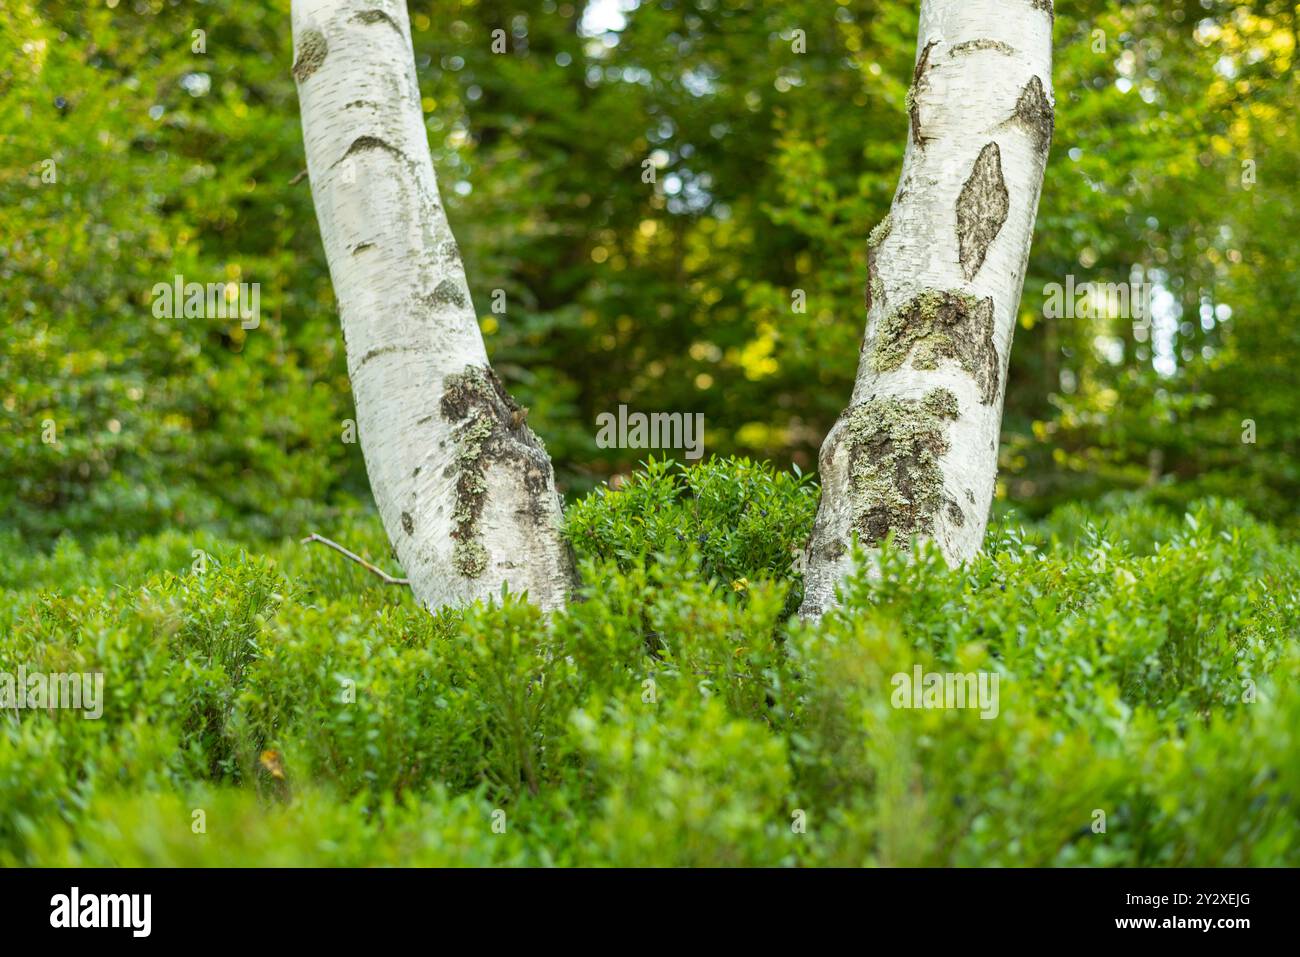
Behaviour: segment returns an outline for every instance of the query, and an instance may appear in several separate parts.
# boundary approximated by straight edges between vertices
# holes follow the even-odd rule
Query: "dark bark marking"
[[[368,351],[362,356],[357,365],[358,369],[366,364],[373,359],[383,355],[402,352],[414,352],[423,351],[418,347],[407,346],[399,345],[390,345],[373,348]]]
[[[914,70],[913,83],[907,94],[907,107],[909,114],[913,142],[919,147],[924,148],[926,139],[921,132],[920,116],[918,100],[919,95],[925,90],[927,83],[926,73],[929,66],[930,56],[932,48],[938,44],[938,40],[930,40],[926,44],[919,57]]]
[[[1054,109],[1046,95],[1044,87],[1038,76],[1034,75],[1022,90],[1010,121],[1024,125],[1033,136],[1039,149],[1045,152],[1050,146],[1054,129]]]
[[[833,539],[822,546],[818,553],[823,560],[830,562],[836,561],[846,554],[848,549],[844,542],[838,539]]]
[[[307,29],[302,33],[296,59],[292,69],[292,75],[300,84],[320,68],[328,52],[328,46],[324,36],[319,30]]]
[[[1008,55],[1015,56],[1015,49],[1004,41],[985,38],[979,38],[956,44],[949,52],[949,56],[953,57],[978,51],[990,50]]]
[[[401,524],[403,529],[408,536],[413,535],[414,529],[414,524],[412,516],[407,512],[403,511],[401,514]]]
[[[374,150],[384,150],[403,162],[408,162],[407,158],[402,151],[378,137],[369,135],[364,135],[355,139],[350,145],[347,150],[332,166],[337,166],[349,157],[362,152]]]
[[[395,30],[399,37],[406,38],[400,27],[392,17],[384,11],[376,9],[372,9],[357,13],[350,20],[368,25],[381,22],[385,22]]]
[[[470,304],[468,300],[457,282],[451,279],[445,279],[436,286],[431,294],[421,299],[434,308],[448,305],[453,305],[462,309]]]
[[[957,233],[960,261],[966,281],[973,279],[984,262],[989,248],[1005,222],[1009,212],[1009,197],[1002,171],[999,148],[996,142],[991,142],[982,149],[975,163],[971,174],[962,189],[957,202]]]
[[[946,511],[950,524],[957,528],[964,527],[965,521],[965,516],[957,502],[949,497],[946,501]]]

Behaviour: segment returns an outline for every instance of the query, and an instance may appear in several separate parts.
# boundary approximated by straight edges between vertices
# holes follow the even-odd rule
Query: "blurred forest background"
[[[550,448],[561,487],[572,496],[635,466],[645,452],[597,449],[595,417],[624,403],[634,410],[704,412],[707,453],[740,454],[813,469],[821,440],[849,397],[863,330],[866,234],[887,212],[901,163],[916,32],[916,0],[416,0],[409,5],[430,143],[492,360]],[[308,186],[294,84],[287,0],[6,0],[0,11],[0,433],[0,521],[37,543],[66,530],[133,534],[197,524],[273,535],[306,533],[305,522],[368,495],[360,448],[343,440],[353,412],[339,325]],[[1300,144],[1294,64],[1300,27],[1292,0],[1083,0],[1061,4],[1055,21],[1057,126],[1016,334],[1004,419],[999,504],[1037,515],[1060,503],[1134,488],[1176,506],[1208,493],[1230,496],[1271,521],[1293,524],[1300,474],[1297,452],[1300,271]],[[180,273],[188,282],[260,282],[262,324],[154,318],[150,291]],[[1157,287],[1150,333],[1117,316],[1045,319],[1045,286],[1143,278]],[[491,52],[495,29],[508,33],[507,52]],[[493,290],[505,290],[506,312],[492,312]],[[642,182],[647,157],[658,182]]]

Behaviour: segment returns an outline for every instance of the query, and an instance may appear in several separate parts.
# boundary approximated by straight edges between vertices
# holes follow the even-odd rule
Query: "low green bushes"
[[[172,532],[126,544],[109,536],[33,551],[11,533],[0,577],[0,672],[103,672],[103,718],[88,721],[76,710],[12,709],[0,715],[0,864],[1230,865],[1300,863],[1300,603],[1300,551],[1228,501],[1205,501],[1184,517],[1130,499],[1061,510],[1037,525],[995,524],[982,557],[954,571],[930,547],[890,552],[846,586],[847,606],[812,626],[790,617],[800,595],[795,553],[810,528],[817,490],[801,477],[730,459],[683,470],[657,462],[620,489],[596,491],[568,512],[585,585],[570,608],[548,620],[519,600],[433,615],[330,551],[293,542],[231,541]],[[895,708],[893,675],[922,672],[997,676],[996,717],[973,708]],[[321,530],[381,564],[392,564],[377,519],[359,511]]]

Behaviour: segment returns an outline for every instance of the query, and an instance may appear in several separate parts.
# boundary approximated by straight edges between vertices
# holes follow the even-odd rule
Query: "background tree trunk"
[[[503,583],[547,609],[562,605],[573,580],[572,556],[560,533],[561,506],[546,450],[489,366],[458,249],[440,200],[425,132],[406,7],[400,0],[293,0],[294,62],[311,188],[341,317],[361,444],[374,496],[387,532],[417,598],[424,606],[460,605],[499,594]]]
[[[907,104],[911,124],[902,173],[889,215],[869,236],[868,319],[852,401],[825,439],[820,455],[821,501],[805,557],[804,617],[817,617],[833,604],[835,587],[849,570],[852,535],[873,546],[890,533],[905,548],[912,535],[935,539],[950,563],[968,559],[981,548],[995,485],[1003,397],[1011,344],[1054,121],[1051,69],[1052,0],[922,0],[917,58]]]

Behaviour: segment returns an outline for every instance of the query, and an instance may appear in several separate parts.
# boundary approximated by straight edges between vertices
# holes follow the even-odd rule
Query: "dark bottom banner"
[[[199,870],[34,870],[0,870],[0,913],[6,943],[12,947],[31,937],[112,940],[131,946],[151,941],[279,944],[374,942],[376,935],[427,932],[431,925],[474,931],[502,944],[517,932],[521,943],[538,944],[552,927],[569,940],[580,926],[585,937],[607,921],[614,928],[645,927],[648,913],[663,931],[679,917],[689,920],[691,937],[707,941],[710,928],[732,943],[749,928],[764,936],[786,924],[791,933],[851,932],[854,940],[886,940],[899,934],[931,943],[980,938],[983,942],[1110,939],[1183,945],[1195,939],[1226,947],[1293,935],[1300,910],[1300,878],[1294,870],[1077,870],[649,871]]]

